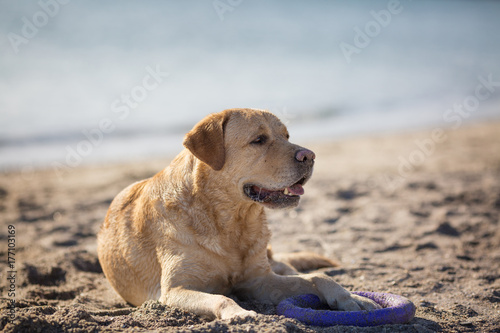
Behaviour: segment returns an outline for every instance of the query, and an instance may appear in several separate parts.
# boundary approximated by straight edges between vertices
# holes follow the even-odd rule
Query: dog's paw
[[[374,310],[383,308],[379,304],[368,298],[353,294],[349,293],[349,297],[342,297],[342,299],[338,299],[336,306],[339,310],[346,311]]]
[[[351,294],[351,296],[359,306],[360,306],[361,310],[372,310],[381,309],[382,307],[377,303],[371,299],[366,297],[358,296],[360,295]]]
[[[227,319],[232,320],[245,319],[255,317],[258,315],[255,311],[246,310],[242,309],[238,309],[233,311],[227,312],[222,315],[220,319]]]

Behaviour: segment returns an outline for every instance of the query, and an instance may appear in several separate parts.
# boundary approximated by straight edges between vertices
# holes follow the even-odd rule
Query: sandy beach
[[[209,321],[195,315],[150,301],[140,307],[131,307],[114,292],[102,273],[96,254],[96,234],[114,196],[132,182],[152,176],[169,164],[170,159],[139,161],[116,165],[86,166],[75,168],[61,176],[52,170],[27,170],[0,174],[0,296],[0,330],[7,332],[91,332],[119,331],[124,332],[169,331],[230,332],[500,332],[500,121],[464,125],[456,129],[434,129],[381,136],[368,136],[333,142],[294,142],[314,150],[317,156],[315,171],[298,208],[292,210],[268,212],[269,225],[273,233],[272,244],[275,252],[314,251],[341,262],[341,267],[322,270],[349,290],[385,292],[406,296],[418,307],[415,318],[408,324],[361,328],[339,326],[324,328],[305,325],[295,320],[277,316],[275,307],[269,304],[241,301],[242,306],[262,313],[256,319],[228,321]]]

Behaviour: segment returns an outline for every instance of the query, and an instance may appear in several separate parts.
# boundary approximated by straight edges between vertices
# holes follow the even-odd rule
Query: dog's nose
[[[315,159],[315,155],[313,151],[303,148],[299,150],[298,150],[295,155],[295,159],[300,162],[304,162],[308,160],[312,160],[311,161]]]

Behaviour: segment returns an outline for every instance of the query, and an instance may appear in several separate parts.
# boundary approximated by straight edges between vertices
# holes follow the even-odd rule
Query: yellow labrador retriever
[[[244,309],[226,295],[233,294],[241,298],[277,303],[283,299],[294,295],[312,293],[317,295],[334,308],[345,310],[373,309],[379,307],[373,301],[350,293],[324,274],[315,273],[298,275],[291,265],[273,260],[268,245],[270,234],[266,220],[264,208],[296,207],[304,191],[303,186],[311,176],[315,157],[313,152],[289,142],[289,135],[285,126],[272,114],[266,111],[247,109],[233,109],[209,115],[196,125],[185,137],[183,150],[168,167],[153,177],[130,185],[113,200],[98,236],[98,254],[103,271],[113,287],[127,302],[137,306],[151,299],[208,317],[226,319],[234,317],[254,316],[255,312]],[[319,266],[332,263],[319,256],[299,257],[291,264],[297,267],[310,261]]]

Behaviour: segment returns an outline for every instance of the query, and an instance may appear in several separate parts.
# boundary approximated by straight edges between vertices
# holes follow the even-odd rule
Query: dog
[[[254,316],[256,312],[243,309],[229,295],[276,304],[288,297],[301,294],[316,294],[332,308],[349,311],[380,308],[373,300],[352,294],[340,286],[329,276],[320,273],[298,274],[297,269],[334,265],[332,261],[319,255],[295,254],[276,259],[268,246],[270,235],[264,208],[288,208],[297,206],[304,191],[303,187],[312,175],[315,155],[312,151],[289,142],[289,134],[283,123],[270,112],[252,109],[231,109],[206,116],[186,134],[183,144],[185,148],[165,169],[151,178],[134,183],[118,194],[111,204],[98,236],[98,257],[105,275],[116,292],[130,304],[138,306],[147,300],[158,300],[165,305],[180,308],[211,319],[225,319]]]

